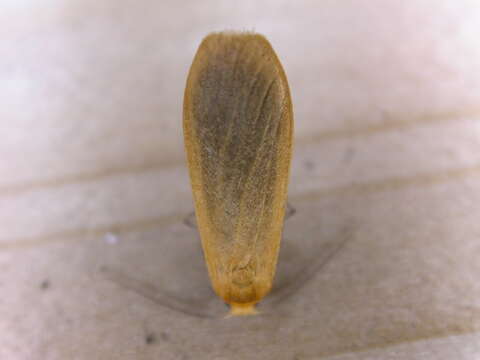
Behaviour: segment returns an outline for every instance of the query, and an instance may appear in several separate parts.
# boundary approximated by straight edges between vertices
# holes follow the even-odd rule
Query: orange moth
[[[209,34],[199,46],[189,72],[184,96],[183,123],[185,146],[198,226],[207,267],[214,290],[231,308],[231,314],[235,315],[255,313],[255,306],[271,289],[276,267],[284,220],[293,140],[293,115],[291,98],[286,76],[279,60],[269,42],[261,35],[253,33],[222,32]]]

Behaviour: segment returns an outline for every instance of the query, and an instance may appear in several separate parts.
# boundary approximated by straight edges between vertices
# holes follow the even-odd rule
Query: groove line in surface
[[[388,178],[383,180],[364,183],[350,184],[342,186],[317,190],[308,191],[292,198],[298,201],[310,201],[329,196],[338,196],[351,194],[358,195],[364,195],[369,193],[400,189],[406,187],[411,187],[428,186],[447,182],[455,179],[459,179],[480,173],[480,164],[470,167],[456,169],[452,169],[440,172],[420,174],[410,177],[396,177]]]
[[[9,196],[45,188],[53,188],[66,185],[81,183],[93,182],[105,178],[123,175],[141,173],[174,167],[181,164],[181,159],[178,157],[172,158],[168,161],[161,161],[154,163],[136,165],[121,167],[112,167],[93,172],[87,172],[79,174],[66,175],[55,178],[36,181],[31,181],[5,186],[0,186],[0,196]]]
[[[306,356],[304,360],[323,359],[331,359],[343,356],[356,355],[351,359],[363,359],[367,358],[380,359],[377,355],[369,356],[370,352],[374,351],[391,349],[391,351],[395,351],[398,346],[410,345],[415,343],[463,336],[478,335],[479,333],[477,328],[471,326],[459,329],[459,327],[455,324],[445,329],[436,329],[428,334],[421,336],[408,336],[394,341],[390,340],[386,342],[376,342],[363,346],[356,346],[346,350],[332,351],[323,353],[318,356]],[[313,342],[318,340],[310,338],[308,342]]]
[[[434,173],[421,174],[411,177],[399,177],[393,178],[361,184],[354,184],[316,191],[309,191],[299,195],[291,196],[291,200],[295,202],[308,202],[317,200],[324,197],[332,196],[355,195],[364,195],[384,191],[391,191],[407,187],[414,187],[429,186],[467,177],[480,174],[480,164],[471,167],[456,169]],[[84,236],[102,236],[108,232],[114,232],[119,234],[166,226],[179,222],[186,217],[186,213],[177,213],[159,217],[120,224],[113,224],[95,228],[73,229],[34,237],[13,239],[7,242],[0,243],[0,251],[33,247],[55,242],[68,241],[79,239]]]
[[[172,214],[158,217],[123,223],[89,228],[83,228],[61,231],[43,235],[37,237],[33,237],[11,240],[7,242],[0,243],[0,251],[5,250],[28,248],[58,242],[64,242],[79,239],[86,236],[97,237],[101,237],[110,232],[117,234],[122,234],[131,232],[140,231],[152,228],[161,227],[181,221],[185,216],[184,212],[180,214]]]
[[[56,178],[21,182],[16,184],[0,186],[0,196],[10,196],[30,191],[46,188],[54,188],[58,186],[96,181],[105,178],[116,176],[140,173],[151,171],[156,171],[181,166],[185,166],[186,161],[183,154],[177,154],[166,160],[146,164],[134,165],[122,167],[112,167],[90,172],[60,176]],[[337,129],[321,131],[315,134],[301,136],[295,140],[295,146],[301,145],[318,144],[323,142],[360,136],[367,136],[379,133],[409,128],[428,123],[432,123],[452,121],[462,117],[480,116],[480,109],[475,109],[468,111],[447,112],[440,114],[432,114],[414,117],[409,120],[401,120],[359,128],[343,129]]]
[[[480,118],[480,109],[476,108],[462,111],[454,111],[439,113],[435,114],[435,113],[420,115],[409,117],[404,117],[377,124],[372,124],[362,127],[357,127],[333,129],[302,136],[297,142],[303,145],[310,144],[317,144],[326,141],[341,139],[347,139],[353,137],[364,136],[368,136],[379,133],[388,132],[396,130],[402,130],[430,124],[453,121],[462,118],[475,117]]]

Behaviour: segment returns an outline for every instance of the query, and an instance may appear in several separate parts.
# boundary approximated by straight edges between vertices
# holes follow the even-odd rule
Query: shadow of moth
[[[250,314],[255,313],[255,306],[271,289],[277,261],[285,213],[290,164],[292,151],[293,119],[292,103],[285,73],[271,45],[263,36],[252,33],[221,32],[208,35],[199,46],[189,72],[184,96],[183,117],[184,140],[199,232],[210,279],[216,294],[231,306],[231,315]]]

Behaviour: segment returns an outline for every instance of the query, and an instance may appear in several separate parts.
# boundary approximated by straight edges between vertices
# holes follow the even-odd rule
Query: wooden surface
[[[3,1],[0,22],[0,359],[9,359],[373,359],[447,359],[473,359],[480,356],[480,242],[480,46],[480,8],[476,1],[375,1],[360,3],[351,0],[283,2],[157,1],[138,2],[53,0],[40,3],[25,1]],[[261,316],[238,319],[224,319],[227,308],[212,294],[195,228],[184,223],[193,209],[182,144],[181,107],[188,66],[201,39],[209,31],[225,29],[254,30],[266,35],[281,59],[290,82],[296,121],[296,134],[289,201],[297,212],[287,220],[274,292],[264,303]]]

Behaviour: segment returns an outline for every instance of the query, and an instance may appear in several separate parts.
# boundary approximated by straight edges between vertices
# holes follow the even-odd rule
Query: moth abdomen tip
[[[237,316],[254,315],[258,314],[258,310],[256,308],[256,303],[248,303],[244,304],[240,303],[231,303],[230,306],[230,311],[228,315],[229,316]]]

